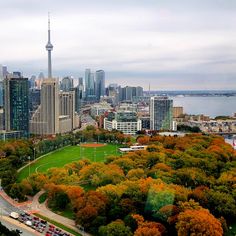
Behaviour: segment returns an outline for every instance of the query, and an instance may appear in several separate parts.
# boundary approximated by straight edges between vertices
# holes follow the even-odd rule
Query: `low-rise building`
[[[177,118],[181,116],[182,114],[183,116],[183,107],[173,107],[173,118]]]
[[[11,131],[1,130],[0,133],[0,140],[6,141],[7,140],[15,139],[19,139],[23,138],[23,132],[21,131]]]
[[[118,130],[124,133],[124,134],[135,135],[138,130],[139,132],[142,128],[141,120],[137,118],[137,113],[132,111],[119,111],[115,112],[110,112],[106,118],[104,118],[104,129],[110,130],[111,131],[113,129]]]
[[[102,102],[98,103],[91,105],[91,109],[90,112],[92,117],[94,117],[102,115],[106,112],[109,111],[111,111],[112,108],[111,105],[106,102]]]

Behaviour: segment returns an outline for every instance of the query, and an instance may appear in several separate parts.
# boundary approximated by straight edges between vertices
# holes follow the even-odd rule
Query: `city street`
[[[7,228],[11,230],[15,230],[17,229],[22,231],[22,236],[28,236],[43,235],[39,233],[34,231],[34,230],[15,220],[5,216],[1,216],[0,220],[2,224],[6,226]]]

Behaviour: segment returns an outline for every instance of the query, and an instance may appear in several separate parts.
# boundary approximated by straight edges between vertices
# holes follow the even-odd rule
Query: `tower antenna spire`
[[[53,45],[51,44],[50,37],[50,14],[48,11],[48,42],[46,46],[46,50],[48,51],[48,78],[52,78],[52,67],[51,56],[51,52],[53,49]]]
[[[48,30],[50,30],[50,12],[48,12]]]

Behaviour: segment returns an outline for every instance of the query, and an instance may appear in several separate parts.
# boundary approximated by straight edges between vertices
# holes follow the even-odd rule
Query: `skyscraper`
[[[68,76],[66,77],[64,77],[61,82],[60,85],[60,89],[65,92],[68,92],[72,90],[73,86],[73,78]]]
[[[95,79],[95,93],[97,101],[100,101],[100,97],[105,95],[105,72],[102,70],[98,70],[97,72],[96,70]]]
[[[48,42],[46,46],[46,50],[48,51],[48,78],[42,80],[41,89],[40,105],[34,113],[30,121],[30,129],[31,133],[41,135],[54,135],[62,132],[66,132],[71,131],[71,119],[68,118],[68,116],[59,116],[59,101],[60,103],[59,94],[59,85],[57,80],[52,77],[51,56],[51,52],[53,47],[50,40],[50,18],[48,21]]]
[[[169,97],[151,97],[150,100],[150,129],[153,130],[172,130],[173,126],[173,113],[172,115],[173,109],[173,100],[169,99],[167,98]]]
[[[37,79],[35,81],[35,85],[37,89],[41,89],[41,84],[44,78],[45,78],[43,72],[40,72]]]
[[[30,88],[35,88],[36,84],[36,76],[34,75],[32,75],[29,81],[30,83]]]
[[[48,78],[52,78],[52,67],[51,56],[51,52],[53,49],[53,45],[51,44],[50,37],[50,17],[48,14],[48,42],[46,46],[46,50],[48,51]]]
[[[41,81],[41,92],[40,105],[38,108],[32,116],[30,123],[30,129],[31,133],[42,135],[48,135],[55,134],[59,132],[59,114],[58,97],[59,91],[58,82],[54,79],[52,78],[51,53],[53,47],[50,40],[50,18],[48,18],[48,42],[46,46],[46,50],[48,51],[48,78]]]
[[[40,105],[33,115],[30,122],[30,127],[31,133],[35,134],[44,135],[51,135],[59,133],[59,100],[58,102],[59,94],[59,89],[58,82],[54,79],[50,78],[52,79],[44,79],[41,86],[41,94]]]
[[[80,111],[83,103],[84,95],[84,88],[83,84],[79,83],[75,89],[75,110],[78,114]]]
[[[5,66],[0,65],[0,107],[4,106],[3,105],[3,81],[7,74],[7,67]]]
[[[85,88],[86,100],[93,100],[95,95],[95,88],[94,77],[94,73],[92,73],[90,69],[86,69],[85,72]]]
[[[83,78],[81,77],[78,78],[78,83],[79,85],[83,85]]]
[[[60,92],[59,95],[59,113],[60,115],[64,115],[69,116],[69,119],[71,119],[71,129],[75,128],[75,91],[71,91],[67,92]]]
[[[22,135],[25,137],[28,137],[29,131],[29,83],[28,78],[23,78],[19,73],[15,73],[11,75],[8,75],[4,80],[4,110],[5,120],[4,118],[6,132],[7,131],[11,131],[13,130],[18,131],[22,131]]]

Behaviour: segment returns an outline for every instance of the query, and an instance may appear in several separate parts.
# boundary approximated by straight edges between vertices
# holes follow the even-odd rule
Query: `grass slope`
[[[106,158],[106,156],[113,155],[117,155],[118,153],[118,146],[110,144],[100,147],[92,148],[94,147],[68,146],[64,148],[44,156],[35,162],[30,164],[31,165],[27,166],[20,171],[18,175],[17,182],[19,182],[25,178],[26,178],[31,174],[35,172],[46,172],[49,168],[56,167],[63,167],[64,165],[74,161],[77,161],[81,159],[88,159],[92,161],[99,162],[103,162]]]

